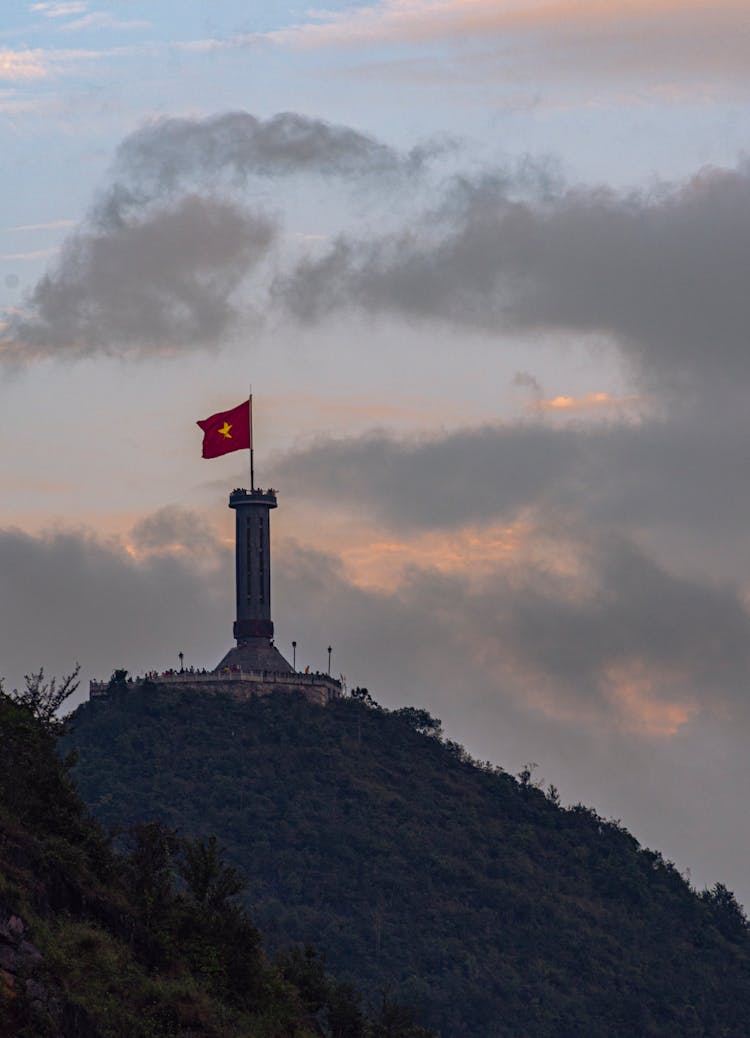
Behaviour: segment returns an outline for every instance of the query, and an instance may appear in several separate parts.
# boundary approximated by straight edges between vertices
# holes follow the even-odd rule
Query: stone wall
[[[225,694],[240,700],[244,700],[273,693],[300,694],[311,703],[325,705],[342,694],[341,683],[328,675],[284,674],[261,673],[193,674],[186,672],[131,680],[125,683],[126,688],[141,688],[147,684],[153,687],[175,688],[181,690],[205,694]],[[109,690],[109,683],[92,681],[90,685],[90,697],[94,699],[106,696]]]

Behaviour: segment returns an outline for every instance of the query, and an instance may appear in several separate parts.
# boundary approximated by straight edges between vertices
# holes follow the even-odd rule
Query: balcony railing
[[[253,682],[304,687],[322,685],[340,692],[342,687],[341,682],[329,675],[318,672],[306,674],[297,672],[256,671],[228,670],[218,672],[175,671],[163,673],[154,673],[125,680],[126,687],[133,688],[147,684],[202,685],[223,684],[230,682]],[[111,682],[91,680],[90,685],[90,695],[94,697],[107,693]]]

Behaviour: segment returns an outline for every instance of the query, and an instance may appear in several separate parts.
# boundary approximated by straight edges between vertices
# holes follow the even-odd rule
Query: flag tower
[[[184,653],[179,651],[180,670],[148,671],[144,676],[128,679],[127,688],[148,687],[152,690],[161,686],[195,692],[228,694],[239,700],[279,693],[301,695],[312,704],[325,705],[342,696],[343,682],[330,675],[330,645],[328,649],[328,672],[324,673],[306,666],[303,672],[296,671],[296,641],[292,642],[295,666],[290,665],[274,644],[274,627],[271,617],[271,589],[270,512],[277,507],[276,490],[257,488],[253,478],[252,394],[243,404],[198,422],[204,434],[202,457],[213,458],[235,451],[250,448],[250,490],[238,488],[231,492],[228,505],[235,513],[235,569],[236,617],[233,630],[236,643],[213,671],[184,666]],[[114,682],[91,679],[89,688],[91,699],[109,696]]]
[[[219,413],[197,423],[204,432],[203,458],[212,458],[241,449],[250,449],[250,490],[239,488],[232,491],[229,498],[229,507],[235,511],[235,555],[236,617],[233,630],[237,645],[228,652],[218,665],[217,671],[271,671],[275,673],[291,672],[292,668],[273,644],[274,627],[271,619],[270,540],[270,512],[277,507],[276,491],[272,489],[264,490],[255,487],[252,406],[252,393],[246,401],[229,411]]]

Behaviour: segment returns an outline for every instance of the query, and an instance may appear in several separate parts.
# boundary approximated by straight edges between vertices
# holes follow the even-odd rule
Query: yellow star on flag
[[[213,414],[208,418],[197,422],[204,434],[202,453],[202,458],[214,458],[243,449],[252,449],[252,431],[251,400],[249,398],[236,407]]]

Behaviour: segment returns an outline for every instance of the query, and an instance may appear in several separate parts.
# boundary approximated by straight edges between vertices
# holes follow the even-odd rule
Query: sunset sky
[[[11,687],[38,666],[61,675],[80,660],[84,684],[121,666],[137,672],[185,663],[213,668],[232,642],[233,596],[231,488],[249,483],[245,456],[202,461],[196,420],[239,403],[254,386],[257,482],[280,490],[273,522],[273,613],[281,652],[323,670],[331,643],[335,670],[388,706],[416,703],[442,718],[448,735],[514,773],[531,760],[568,803],[586,802],[674,860],[698,887],[722,880],[750,905],[746,743],[750,733],[750,157],[750,5],[733,0],[393,0],[315,7],[234,0],[163,2],[4,2],[0,31],[0,387],[0,672]]]

